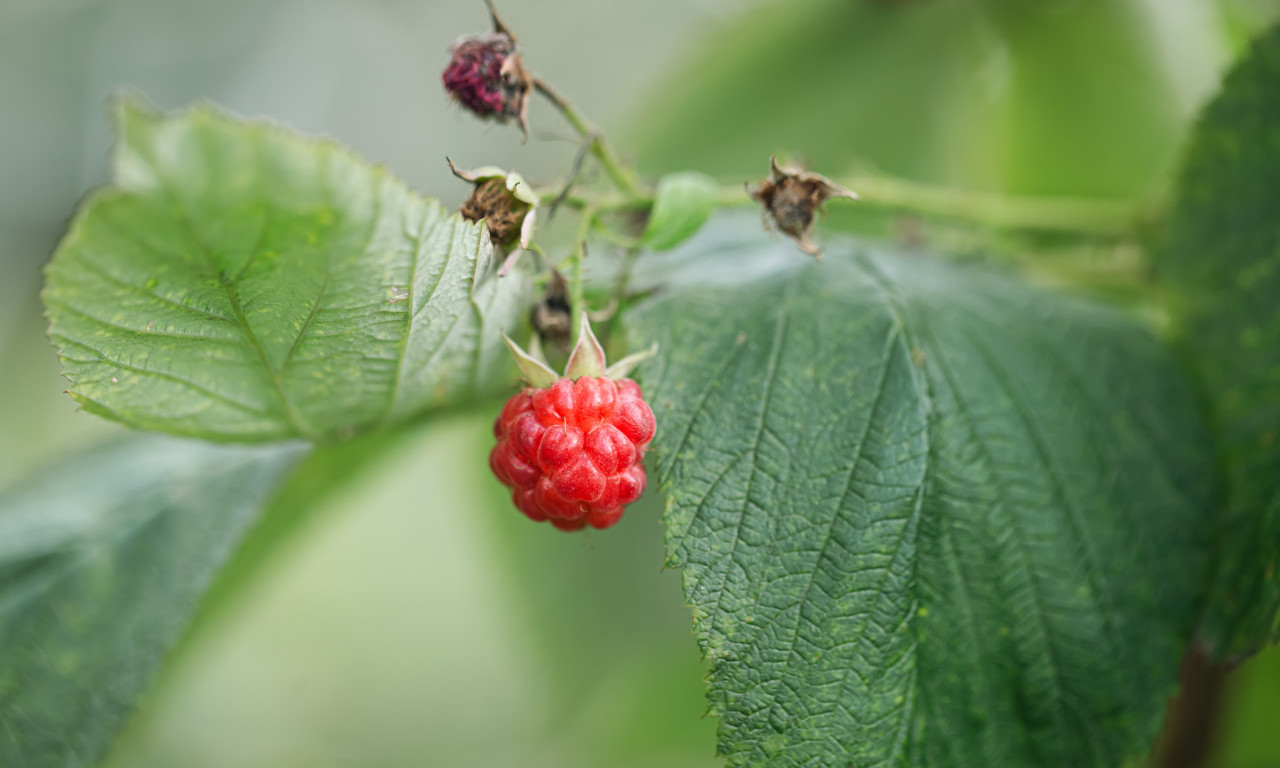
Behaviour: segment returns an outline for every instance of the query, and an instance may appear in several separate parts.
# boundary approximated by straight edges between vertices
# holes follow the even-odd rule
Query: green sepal
[[[546,364],[523,349],[503,332],[502,338],[514,357],[523,379],[532,387],[541,388],[549,386],[561,377]]]

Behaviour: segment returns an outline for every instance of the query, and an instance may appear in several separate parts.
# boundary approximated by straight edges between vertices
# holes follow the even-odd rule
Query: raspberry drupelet
[[[639,499],[647,483],[642,460],[656,429],[655,417],[635,381],[619,377],[653,351],[632,356],[605,370],[602,352],[584,317],[579,343],[571,355],[565,377],[558,376],[535,358],[508,341],[531,385],[508,399],[493,427],[497,442],[490,454],[490,467],[499,480],[511,489],[514,506],[535,522],[548,521],[559,530],[574,531],[589,526],[603,530],[619,521],[627,505]]]

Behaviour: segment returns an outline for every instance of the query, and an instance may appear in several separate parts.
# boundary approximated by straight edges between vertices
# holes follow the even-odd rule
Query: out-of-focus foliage
[[[1220,580],[1211,596],[1205,633],[1221,655],[1244,655],[1280,638],[1280,30],[1279,26],[1261,38],[1226,79],[1222,91],[1198,121],[1178,187],[1178,201],[1169,215],[1168,229],[1155,265],[1168,290],[1175,334],[1183,346],[1187,364],[1196,371],[1204,387],[1228,481]]]
[[[0,496],[0,724],[0,764],[28,768],[91,768],[97,766],[167,655],[186,630],[199,601],[302,451],[297,444],[255,449],[213,447],[203,443],[148,438],[110,444],[55,467]]]
[[[843,174],[861,167],[903,177],[1013,192],[1128,197],[1151,193],[1173,156],[1185,116],[1208,86],[1220,43],[1214,36],[1213,10],[1203,3],[1171,0],[1154,12],[1149,4],[1124,0],[985,0],[888,4],[839,0],[799,0],[761,5],[687,52],[671,66],[679,72],[656,91],[662,108],[646,112],[634,131],[642,167],[660,169],[695,168],[730,177],[759,171],[770,152],[792,153],[823,173]]]

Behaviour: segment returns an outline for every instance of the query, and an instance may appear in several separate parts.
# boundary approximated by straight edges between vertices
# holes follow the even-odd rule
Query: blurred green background
[[[333,497],[245,592],[218,611],[163,678],[116,752],[112,766],[324,768],[343,766],[713,766],[715,720],[702,718],[702,671],[676,573],[663,572],[659,500],[652,495],[609,532],[571,538],[519,518],[486,468],[490,413],[476,410],[436,419],[399,444],[392,459],[371,468]],[[736,182],[764,174],[769,153],[788,151],[830,174],[873,171],[981,190],[1152,201],[1164,191],[1190,119],[1250,36],[1280,15],[1275,0],[542,0],[510,0],[501,7],[525,47],[527,63],[571,94],[647,172],[695,167]],[[73,410],[46,339],[37,296],[42,266],[80,195],[105,179],[109,138],[103,102],[117,88],[133,87],[164,108],[208,98],[245,115],[269,116],[307,133],[332,135],[451,205],[463,194],[443,163],[446,153],[462,166],[498,163],[545,182],[564,172],[575,153],[570,133],[542,104],[533,105],[533,140],[522,145],[516,130],[477,123],[447,103],[437,80],[453,38],[487,27],[480,0],[0,0],[0,488],[86,443],[113,439],[120,429]],[[1272,649],[1232,673],[1216,767],[1280,767],[1280,652]]]

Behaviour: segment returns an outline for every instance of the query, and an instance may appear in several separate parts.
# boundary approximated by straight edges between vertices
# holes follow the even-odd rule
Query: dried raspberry
[[[520,174],[489,166],[466,171],[459,170],[450,159],[446,158],[452,173],[458,178],[473,184],[472,193],[457,211],[461,217],[472,222],[485,221],[492,243],[501,248],[512,248],[499,270],[499,276],[509,274],[522,252],[530,247],[536,219],[539,199]]]
[[[626,506],[640,497],[646,485],[643,456],[656,430],[655,418],[636,382],[622,377],[654,350],[628,357],[611,367],[606,367],[603,352],[584,315],[577,345],[570,356],[565,377],[559,375],[506,339],[530,385],[508,399],[494,424],[497,442],[490,454],[490,466],[496,477],[511,490],[515,507],[534,521],[547,521],[563,531],[578,530],[588,525],[602,530],[618,522]]]
[[[755,188],[747,187],[749,195],[763,206],[767,221],[794,240],[802,250],[820,260],[822,251],[809,237],[815,214],[829,198],[859,199],[857,194],[833,182],[822,175],[788,167],[780,167],[772,157],[770,177],[760,181]]]
[[[532,78],[524,68],[514,35],[501,21],[490,6],[495,32],[483,35],[462,37],[451,47],[449,64],[442,74],[442,81],[447,91],[477,117],[505,122],[514,118],[527,137],[527,108],[532,86]]]
[[[654,416],[633,381],[615,382],[608,377],[582,377],[574,381],[560,377],[548,388],[527,388],[509,398],[494,426],[498,440],[489,457],[494,474],[512,490],[515,506],[535,521],[549,520],[563,530],[577,530],[586,525],[603,529],[619,521],[624,508],[644,492],[646,475],[641,461],[655,430]]]

